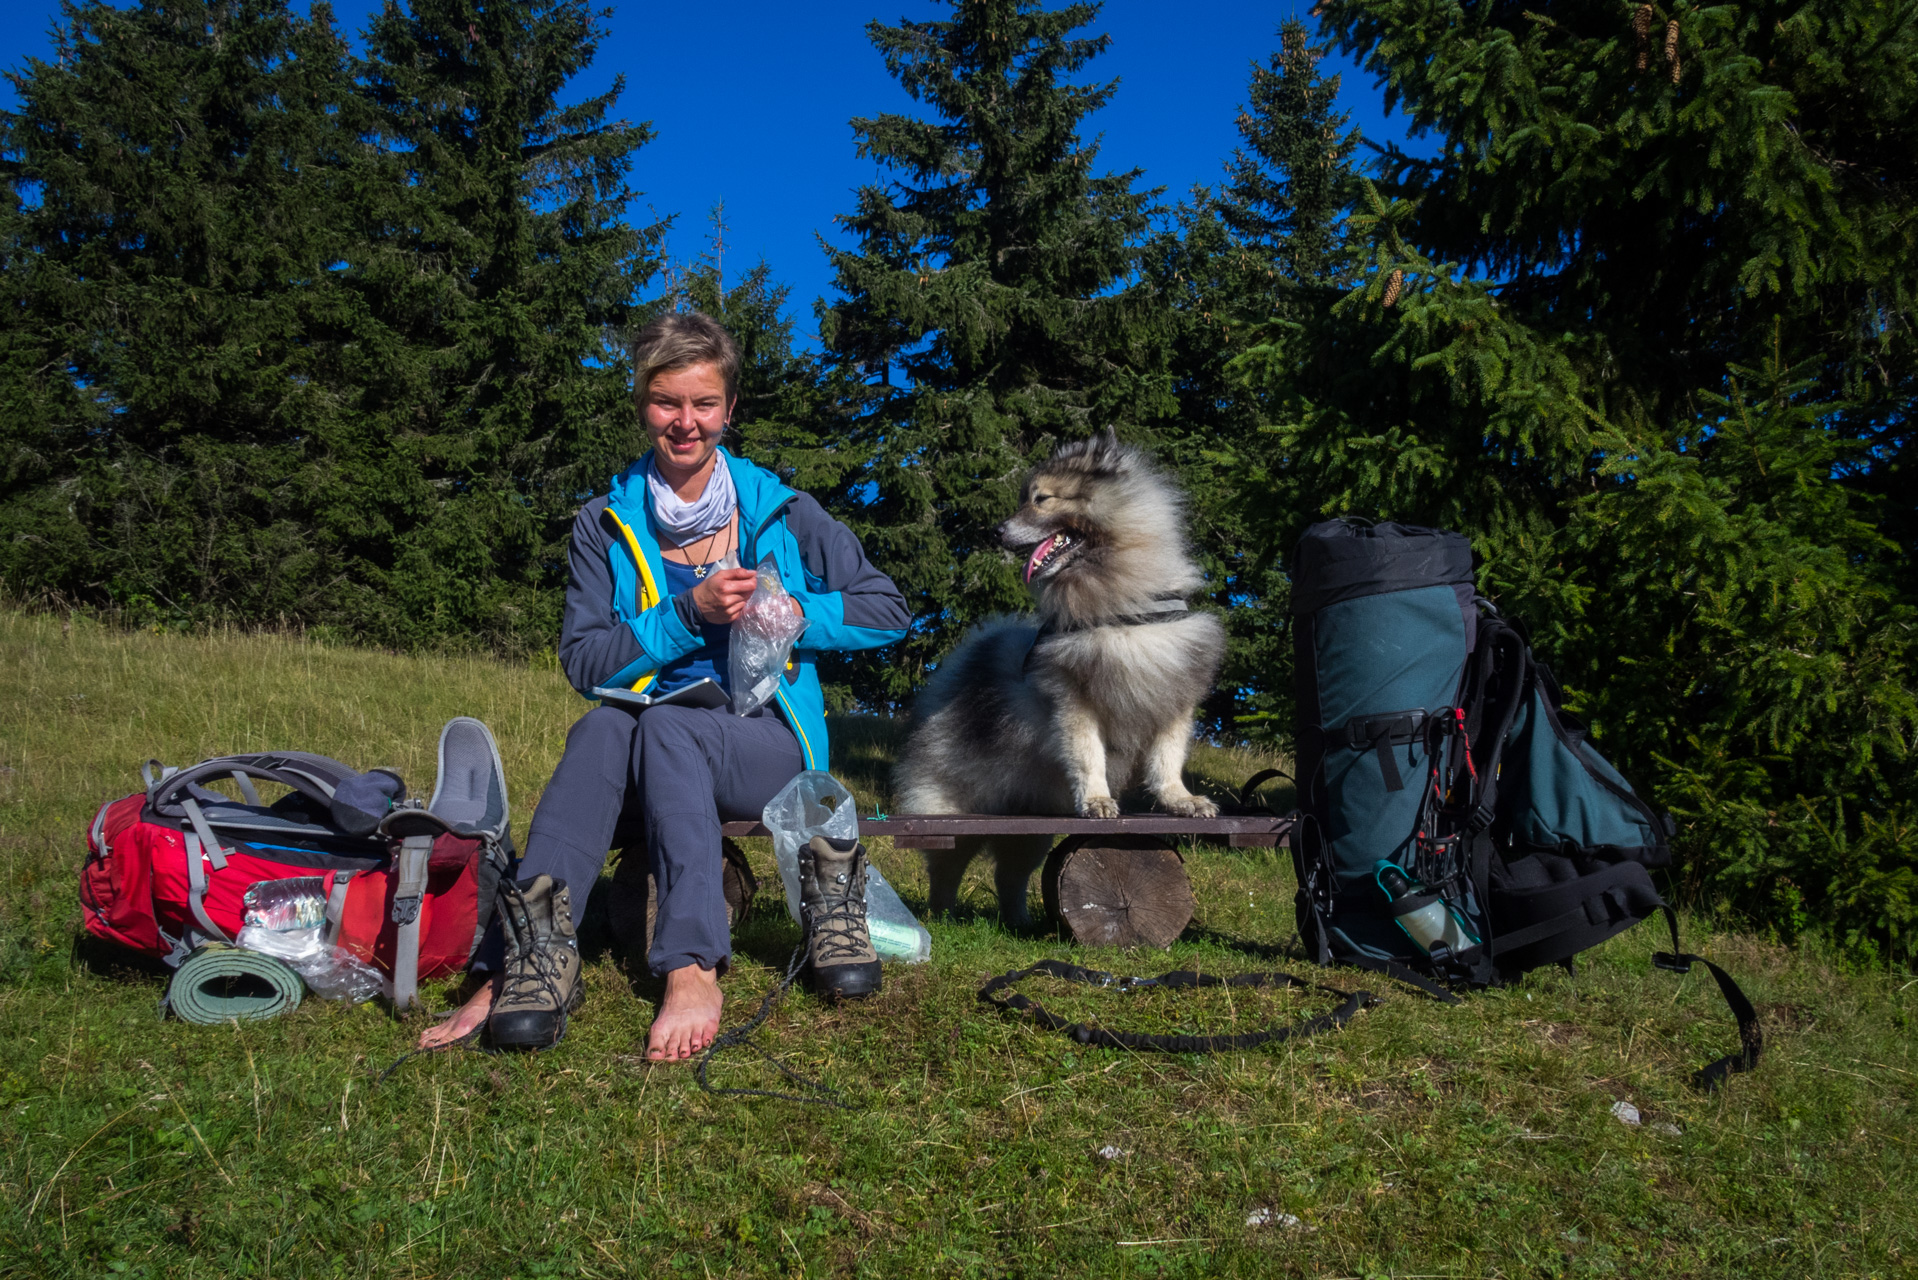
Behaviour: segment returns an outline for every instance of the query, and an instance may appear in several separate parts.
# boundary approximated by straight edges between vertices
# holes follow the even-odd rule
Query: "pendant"
[[[696,578],[702,581],[707,574],[709,566],[704,565],[697,565],[692,568]]]

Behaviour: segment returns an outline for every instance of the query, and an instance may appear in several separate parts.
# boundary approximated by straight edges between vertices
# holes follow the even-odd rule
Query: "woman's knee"
[[[658,743],[679,746],[702,740],[702,732],[712,713],[704,709],[677,705],[671,703],[649,708],[639,717],[638,730],[640,741],[645,744]]]
[[[577,747],[601,749],[613,743],[630,741],[635,727],[635,718],[632,713],[618,707],[602,705],[588,711],[574,723],[567,734],[567,750]]]

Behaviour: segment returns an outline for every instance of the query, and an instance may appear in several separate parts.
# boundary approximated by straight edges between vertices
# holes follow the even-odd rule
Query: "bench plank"
[[[1286,844],[1294,822],[1290,817],[1271,815],[1224,815],[1212,818],[1190,818],[1144,812],[1106,819],[1055,816],[951,814],[939,815],[889,815],[883,818],[862,817],[858,823],[862,836],[891,836],[898,848],[951,848],[956,837],[994,835],[1169,835],[1225,837],[1233,847],[1267,847]],[[722,823],[722,834],[731,837],[762,837],[771,835],[760,822],[745,821]]]

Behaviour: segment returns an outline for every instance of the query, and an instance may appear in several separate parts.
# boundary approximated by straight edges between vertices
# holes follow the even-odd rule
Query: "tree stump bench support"
[[[1221,839],[1233,847],[1274,847],[1289,844],[1293,820],[1275,815],[1238,815],[1189,819],[1161,814],[1138,814],[1109,819],[1015,815],[892,815],[860,819],[861,836],[888,836],[899,849],[951,849],[961,836],[1046,835],[1063,837],[1048,856],[1040,884],[1047,913],[1082,945],[1168,947],[1190,921],[1195,903],[1182,859],[1166,837]],[[759,822],[733,822],[721,826],[727,837],[770,836]]]

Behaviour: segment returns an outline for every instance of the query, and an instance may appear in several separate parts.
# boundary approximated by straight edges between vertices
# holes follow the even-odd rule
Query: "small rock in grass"
[[[1675,1137],[1682,1136],[1682,1130],[1674,1124],[1667,1122],[1656,1122],[1651,1127],[1658,1132]]]
[[[1260,1208],[1253,1211],[1246,1219],[1246,1226],[1251,1227],[1276,1226],[1282,1229],[1290,1230],[1299,1228],[1302,1224],[1297,1216],[1285,1213],[1274,1213],[1270,1208]]]
[[[1099,1149],[1097,1155],[1102,1159],[1109,1161],[1116,1160],[1131,1153],[1114,1145],[1107,1145]]]
[[[1611,1114],[1624,1124],[1631,1126],[1637,1126],[1641,1124],[1641,1117],[1637,1108],[1627,1101],[1621,1100],[1615,1102],[1611,1110]]]

